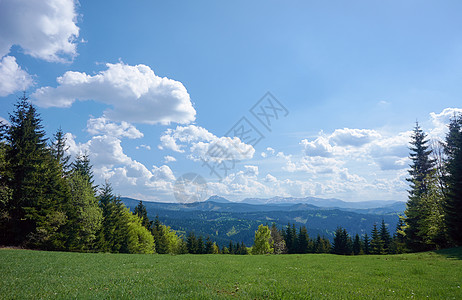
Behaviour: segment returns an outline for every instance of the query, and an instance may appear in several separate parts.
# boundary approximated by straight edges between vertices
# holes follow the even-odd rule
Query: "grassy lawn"
[[[261,299],[368,299],[399,298],[462,299],[462,247],[443,251],[390,256],[364,256],[348,257],[332,255],[237,256],[229,255],[137,255],[66,253],[0,249],[0,299],[39,299],[43,298],[82,299],[92,298],[115,299],[131,298],[172,299],[205,299],[228,298]]]

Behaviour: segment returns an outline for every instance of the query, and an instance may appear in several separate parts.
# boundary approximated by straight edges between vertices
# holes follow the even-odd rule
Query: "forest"
[[[340,225],[335,232],[332,242],[327,238],[318,234],[316,238],[311,238],[305,226],[297,227],[290,223],[283,228],[261,224],[255,232],[253,245],[246,245],[242,242],[219,245],[209,237],[196,236],[194,232],[186,230],[187,234],[180,234],[160,222],[158,217],[151,221],[142,202],[131,212],[114,193],[109,182],[99,186],[95,185],[89,154],[83,153],[74,158],[67,156],[65,133],[59,128],[51,140],[47,139],[40,116],[35,107],[25,95],[18,100],[8,124],[1,124],[0,137],[0,245],[43,250],[86,252],[185,254],[277,254],[330,253],[346,255],[375,254],[389,254],[426,251],[462,245],[462,116],[452,116],[445,140],[430,144],[426,134],[417,122],[410,140],[409,197],[404,215],[400,217],[395,229],[389,230],[384,221],[372,227],[369,234],[351,236]]]

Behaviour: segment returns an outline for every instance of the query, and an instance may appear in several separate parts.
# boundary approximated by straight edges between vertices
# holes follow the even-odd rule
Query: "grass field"
[[[126,298],[175,299],[206,299],[229,298],[258,299],[395,299],[399,298],[432,299],[462,299],[462,247],[443,251],[390,256],[361,256],[349,257],[323,254],[264,256],[201,255],[138,255],[67,253],[0,249],[0,299],[46,299],[50,298],[73,299],[103,298],[120,299]]]

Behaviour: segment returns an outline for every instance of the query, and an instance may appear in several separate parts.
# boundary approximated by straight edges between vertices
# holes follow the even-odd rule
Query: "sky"
[[[109,181],[117,194],[142,200],[167,202],[201,200],[216,194],[236,202],[245,198],[304,197],[337,198],[348,201],[407,200],[410,135],[417,120],[432,141],[444,139],[449,119],[456,113],[462,112],[462,17],[462,1],[147,1],[0,0],[0,120],[7,122],[17,100],[25,91],[33,104],[37,106],[49,138],[60,128],[66,133],[69,155],[89,154],[97,185]]]

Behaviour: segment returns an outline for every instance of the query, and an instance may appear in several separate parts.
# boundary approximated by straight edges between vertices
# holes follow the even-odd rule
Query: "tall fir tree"
[[[392,240],[388,229],[385,223],[384,219],[382,219],[382,222],[379,231],[380,237],[383,242],[383,248],[384,252],[388,254],[391,246]]]
[[[142,201],[141,200],[137,206],[136,206],[134,210],[134,214],[138,216],[141,220],[143,226],[150,231],[151,231],[152,223],[149,219],[147,215],[147,210]]]
[[[446,172],[445,181],[447,186],[447,190],[444,207],[446,218],[446,224],[448,229],[449,237],[455,245],[462,246],[462,115],[459,115],[452,118],[449,125],[449,131],[446,137],[444,148],[445,157],[445,166]]]
[[[410,182],[410,188],[407,205],[405,212],[405,225],[404,230],[406,238],[407,247],[414,251],[422,251],[428,249],[428,248],[419,232],[420,231],[419,227],[422,222],[422,217],[421,209],[422,197],[428,193],[428,179],[434,169],[435,161],[430,156],[432,152],[428,144],[427,136],[423,131],[418,123],[416,123],[411,139],[410,155],[411,163],[409,172],[410,178],[406,179]]]
[[[381,235],[377,227],[377,224],[373,224],[373,229],[371,234],[370,247],[370,254],[386,254],[386,253],[384,249],[384,242],[381,237]]]
[[[62,177],[61,169],[54,159],[48,146],[40,117],[35,108],[24,94],[19,100],[15,107],[15,111],[10,116],[10,125],[4,130],[5,152],[5,171],[1,180],[11,193],[8,204],[8,222],[5,227],[5,244],[21,244],[39,248],[52,249],[61,248],[63,238],[59,233],[62,226],[66,221],[66,217],[62,209],[62,205],[68,195],[69,191]]]

